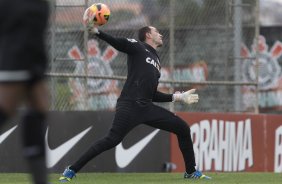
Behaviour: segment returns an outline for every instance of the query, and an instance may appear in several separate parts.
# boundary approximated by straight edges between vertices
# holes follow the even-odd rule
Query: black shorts
[[[0,0],[0,82],[15,82],[39,80],[43,78],[47,65],[47,55],[45,45],[45,33],[48,21],[49,11],[49,3],[45,0]]]
[[[130,131],[135,127],[141,124],[144,124],[156,128],[160,129],[180,135],[186,136],[188,132],[190,132],[189,127],[186,122],[177,116],[173,113],[163,108],[158,106],[151,102],[128,100],[120,99],[117,101],[116,112],[112,126],[111,130],[117,134],[123,137]]]

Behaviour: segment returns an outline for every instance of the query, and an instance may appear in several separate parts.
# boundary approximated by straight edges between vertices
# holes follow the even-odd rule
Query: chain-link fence
[[[108,23],[100,28],[113,36],[132,38],[136,38],[136,33],[139,28],[147,25],[151,25],[158,28],[163,36],[164,45],[158,52],[162,64],[160,90],[166,92],[182,91],[195,87],[200,96],[199,104],[188,106],[183,104],[163,105],[168,108],[172,108],[176,111],[200,111],[213,112],[217,111],[226,112],[258,112],[258,93],[257,78],[258,67],[257,63],[258,57],[257,46],[259,35],[259,25],[258,20],[259,4],[258,0],[106,0],[102,1],[84,0],[57,0],[52,4],[53,10],[48,38],[50,61],[49,75],[52,97],[52,110],[110,110],[115,108],[115,104],[123,85],[127,73],[126,60],[126,55],[117,51],[106,43],[87,33],[84,29],[81,21],[84,10],[93,3],[101,2],[107,4],[111,10],[111,15]],[[248,70],[244,66],[249,63]]]

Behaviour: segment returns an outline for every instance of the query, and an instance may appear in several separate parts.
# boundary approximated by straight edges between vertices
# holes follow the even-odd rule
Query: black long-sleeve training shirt
[[[127,62],[128,70],[127,79],[123,88],[121,94],[120,98],[127,98],[135,100],[150,100],[156,102],[172,102],[172,94],[167,94],[157,91],[160,75],[160,70],[161,68],[159,58],[157,54],[155,49],[145,42],[141,42],[134,39],[124,38],[116,38],[112,36],[101,31],[99,31],[99,34],[96,34],[99,38],[105,41],[111,45],[119,51],[127,54]]]

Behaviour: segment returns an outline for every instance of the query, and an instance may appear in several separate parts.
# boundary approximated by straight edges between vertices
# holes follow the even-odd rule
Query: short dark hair
[[[138,32],[138,39],[143,42],[145,41],[146,37],[146,33],[150,33],[151,32],[151,28],[149,26],[145,26],[145,27],[140,28]]]

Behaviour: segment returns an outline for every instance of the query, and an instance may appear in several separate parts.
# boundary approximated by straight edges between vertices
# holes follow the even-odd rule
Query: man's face
[[[163,42],[162,37],[163,37],[155,27],[149,27],[151,28],[151,32],[150,32],[152,40],[157,46],[157,47],[161,47],[163,44]]]

